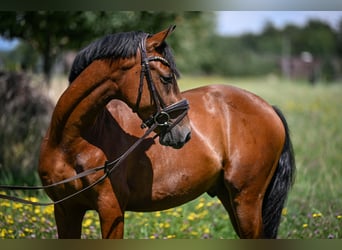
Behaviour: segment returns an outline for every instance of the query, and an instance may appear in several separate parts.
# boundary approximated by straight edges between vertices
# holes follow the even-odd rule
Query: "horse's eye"
[[[160,76],[160,79],[162,83],[167,84],[171,84],[173,81],[173,76]]]

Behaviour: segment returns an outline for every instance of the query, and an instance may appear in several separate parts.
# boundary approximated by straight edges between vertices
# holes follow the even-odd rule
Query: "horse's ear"
[[[171,25],[169,28],[155,34],[146,39],[146,49],[147,51],[151,51],[155,49],[160,46],[169,35],[173,32],[176,27],[176,25]]]

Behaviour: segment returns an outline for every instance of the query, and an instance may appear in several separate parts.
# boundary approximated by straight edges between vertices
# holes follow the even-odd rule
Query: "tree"
[[[26,42],[42,55],[43,63],[43,70],[48,83],[51,76],[51,70],[53,62],[56,57],[61,50],[67,47],[75,47],[90,39],[98,30],[91,25],[98,20],[100,24],[107,16],[100,13],[94,17],[91,13],[85,12],[61,12],[40,11],[36,12],[1,12],[0,34],[6,38],[10,39],[15,38],[19,38]]]
[[[57,55],[66,49],[76,49],[78,50],[98,37],[111,33],[133,30],[142,30],[151,33],[156,32],[167,27],[172,24],[176,24],[181,26],[181,31],[176,32],[169,40],[175,50],[185,51],[184,46],[184,40],[179,39],[187,38],[191,43],[191,48],[186,48],[186,53],[191,53],[192,49],[198,48],[197,45],[204,41],[209,34],[214,32],[213,23],[214,16],[210,14],[205,14],[202,12],[154,12],[142,11],[138,12],[128,11],[108,11],[65,12],[55,11],[39,11],[37,12],[0,12],[1,19],[0,26],[0,34],[8,39],[19,38],[24,42],[29,43],[35,50],[41,54],[43,63],[43,71],[48,81],[51,76],[51,71],[53,63]],[[198,53],[193,52],[198,63]],[[206,29],[210,32],[202,33]],[[194,57],[188,57],[194,60]]]
[[[310,20],[303,29],[301,35],[301,44],[307,48],[302,48],[303,50],[307,50],[318,56],[329,56],[333,55],[336,51],[337,46],[336,43],[336,39],[334,30],[330,26],[330,25],[322,21],[318,20]]]

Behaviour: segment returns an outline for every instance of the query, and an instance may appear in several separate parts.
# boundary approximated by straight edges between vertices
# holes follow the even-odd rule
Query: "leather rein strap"
[[[166,107],[162,99],[157,91],[153,82],[149,66],[149,61],[159,61],[170,67],[169,62],[164,58],[157,56],[147,58],[146,53],[146,40],[147,36],[146,34],[140,45],[142,70],[141,71],[138,93],[135,111],[139,109],[143,87],[143,79],[146,78],[151,98],[156,106],[157,112],[142,124],[141,128],[149,127],[145,134],[141,137],[124,153],[118,158],[110,162],[107,161],[104,165],[81,172],[70,178],[45,186],[14,186],[0,185],[0,189],[5,190],[44,190],[82,178],[102,170],[105,172],[101,177],[91,184],[78,191],[67,196],[59,200],[51,202],[37,202],[3,194],[0,193],[0,199],[5,199],[26,204],[41,206],[47,206],[61,203],[93,187],[106,179],[122,162],[136,147],[140,145],[149,134],[158,127],[162,127],[166,129],[164,132],[168,132],[182,120],[186,115],[189,108],[189,102],[185,99],[177,102]],[[171,123],[170,120],[170,113],[181,111],[181,114],[177,116],[176,120]],[[157,134],[152,138],[154,139],[160,134]]]
[[[87,190],[100,183],[112,173],[116,167],[118,167],[121,163],[136,147],[142,143],[145,138],[157,127],[157,125],[153,125],[146,131],[144,135],[137,140],[129,149],[118,158],[111,162],[107,161],[104,165],[91,169],[82,172],[72,177],[59,182],[54,183],[50,185],[42,186],[12,186],[0,185],[0,189],[7,190],[38,190],[47,189],[76,180],[89,175],[97,172],[104,169],[104,174],[98,179],[96,181],[80,190],[65,197],[59,200],[51,202],[37,202],[24,199],[16,197],[3,194],[0,193],[0,198],[22,203],[27,204],[41,206],[46,206],[58,204],[63,202]]]

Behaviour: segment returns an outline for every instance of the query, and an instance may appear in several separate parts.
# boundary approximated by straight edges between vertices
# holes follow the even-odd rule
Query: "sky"
[[[7,40],[0,37],[0,50],[9,50],[13,48],[17,45],[18,41],[16,40]]]
[[[250,32],[256,33],[261,31],[267,21],[271,21],[277,28],[281,28],[290,23],[302,26],[310,19],[314,18],[328,22],[332,27],[336,28],[340,20],[342,20],[342,11],[217,11],[217,32],[222,35],[239,35],[243,33]],[[0,50],[6,50],[14,48],[18,41],[9,41],[0,38]]]
[[[303,26],[310,19],[318,19],[329,23],[333,28],[337,28],[340,20],[342,20],[342,11],[219,11],[217,14],[217,32],[222,35],[239,35],[243,33],[250,32],[257,33],[261,31],[267,21],[271,21],[276,28],[281,28],[290,23],[296,25]]]

